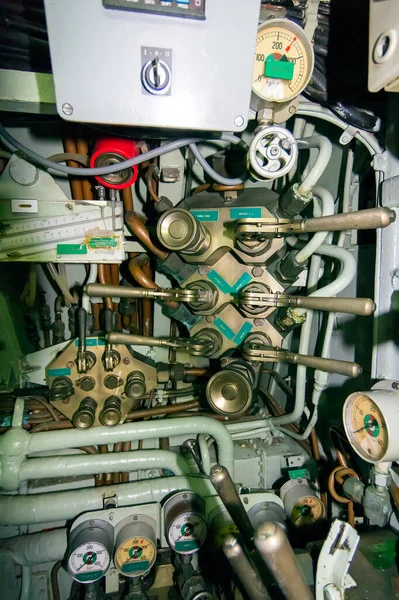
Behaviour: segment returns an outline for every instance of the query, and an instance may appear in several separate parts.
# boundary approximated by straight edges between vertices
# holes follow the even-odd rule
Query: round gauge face
[[[311,44],[300,27],[288,20],[282,19],[273,19],[260,26],[257,37],[252,86],[253,92],[263,100],[280,103],[290,101],[301,93],[307,85],[313,71],[314,61],[313,49]]]
[[[89,583],[97,580],[103,576],[109,567],[110,561],[110,556],[107,550],[101,543],[93,542],[88,542],[77,547],[71,554],[68,560],[68,568],[69,572],[74,579],[82,583]]]
[[[207,535],[207,525],[203,517],[199,514],[188,512],[180,515],[175,519],[171,525],[167,534],[169,546],[176,552],[182,554],[190,554],[198,550],[205,540]]]
[[[147,573],[154,564],[156,556],[156,549],[153,542],[149,539],[145,537],[131,537],[133,538],[126,539],[117,549],[115,553],[115,564],[120,571],[126,576],[135,577],[141,576]]]
[[[313,524],[323,518],[324,514],[324,505],[319,498],[312,496],[308,496],[300,499],[295,505],[291,514],[291,520],[296,527],[300,527]]]
[[[359,393],[349,398],[344,408],[344,423],[346,432],[350,442],[358,454],[360,454],[367,462],[377,462],[382,460],[387,451],[389,438],[386,423],[384,417],[379,408],[369,396]]]

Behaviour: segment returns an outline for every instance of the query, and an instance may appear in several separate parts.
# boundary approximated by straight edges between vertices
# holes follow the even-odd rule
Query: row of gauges
[[[80,583],[90,583],[99,579],[105,575],[110,566],[112,556],[115,567],[126,577],[141,577],[147,574],[155,563],[157,551],[156,521],[148,515],[135,514],[124,518],[115,527],[103,519],[85,520],[71,530],[68,552],[67,567],[71,576]],[[207,523],[205,517],[205,502],[200,496],[188,491],[175,494],[168,499],[164,506],[165,537],[171,549],[180,554],[191,554],[197,551],[206,539],[207,533]]]

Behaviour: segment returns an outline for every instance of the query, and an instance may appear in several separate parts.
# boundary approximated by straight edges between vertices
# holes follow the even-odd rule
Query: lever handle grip
[[[106,308],[104,312],[104,332],[107,334],[113,331],[113,312],[110,308]]]
[[[238,493],[234,483],[227,469],[223,466],[216,464],[211,468],[210,475],[211,482],[242,536],[245,542],[250,545],[253,544],[254,529]]]
[[[147,336],[143,336],[130,334],[126,334],[112,331],[106,335],[107,343],[112,344],[138,345],[149,346],[163,346],[167,345],[164,339]]]
[[[79,350],[85,351],[86,347],[86,340],[87,318],[87,311],[83,308],[79,308],[77,312],[77,323],[78,327],[77,330],[78,336]]]
[[[363,316],[368,316],[374,313],[376,306],[372,300],[368,298],[362,298],[320,297],[314,296],[304,297],[300,296],[298,297],[292,297],[295,301],[291,303],[296,306],[313,310],[319,310],[333,312],[338,312]]]
[[[291,363],[301,365],[312,368],[331,373],[336,373],[348,377],[358,377],[362,372],[362,368],[357,363],[332,359],[299,354],[287,353],[286,360]]]
[[[386,208],[374,208],[359,211],[316,218],[308,219],[304,219],[301,223],[301,231],[305,233],[312,233],[322,231],[341,231],[354,229],[359,230],[376,229],[386,227],[396,220],[396,214],[393,210]]]

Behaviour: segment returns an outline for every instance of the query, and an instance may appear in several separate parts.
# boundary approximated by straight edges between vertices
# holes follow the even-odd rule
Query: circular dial
[[[68,559],[68,571],[74,579],[82,583],[89,583],[97,580],[103,576],[107,570],[110,563],[110,556],[103,544],[96,542],[87,542],[77,547],[70,555]]]
[[[177,516],[171,524],[167,533],[168,542],[172,549],[179,554],[190,554],[198,550],[205,540],[207,535],[207,525],[202,515],[191,512],[186,512]]]
[[[273,19],[262,24],[258,29],[254,65],[252,89],[255,94],[266,101],[279,103],[290,101],[301,93],[307,85],[313,71],[314,57],[312,46],[301,28],[291,21],[284,19]]]
[[[120,571],[125,575],[132,577],[136,577],[144,575],[149,571],[155,562],[156,554],[156,549],[154,544],[149,538],[136,536],[127,539],[119,545],[115,553],[115,564]]]
[[[299,527],[313,524],[324,517],[324,506],[320,499],[315,496],[311,496],[307,497],[304,497],[297,501],[292,510],[290,518],[295,526]]]
[[[347,435],[350,442],[358,454],[363,457],[366,461],[373,462],[377,462],[381,460],[387,452],[388,446],[388,432],[385,420],[383,415],[379,408],[371,398],[365,394],[359,393],[349,398],[344,408],[344,424]]]

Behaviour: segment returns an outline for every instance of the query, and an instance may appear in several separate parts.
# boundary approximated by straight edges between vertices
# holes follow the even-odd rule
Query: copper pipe
[[[399,488],[393,483],[389,486],[389,490],[391,494],[392,498],[396,508],[396,510],[399,510]]]
[[[83,179],[81,180],[84,199],[89,200],[93,200],[94,197],[90,180],[88,179]],[[77,150],[79,154],[88,155],[88,145],[86,140],[79,138],[76,141]]]
[[[149,166],[146,173],[146,183],[148,191],[150,196],[153,201],[157,202],[161,201],[153,185],[154,181],[154,171],[158,168],[156,162],[152,162]]]
[[[172,405],[155,407],[146,409],[140,409],[132,411],[128,413],[126,419],[135,420],[147,418],[155,416],[172,414],[187,410],[198,408],[200,405],[199,401],[193,400],[187,402]]]
[[[154,254],[160,259],[164,260],[168,257],[168,253],[154,245],[150,237],[149,232],[143,221],[143,217],[134,211],[128,211],[125,215],[125,221],[129,228],[140,241]]]
[[[206,183],[208,184],[203,184],[194,189],[193,193],[192,191],[192,196],[193,196],[208,190],[212,187],[211,184]]]
[[[93,323],[94,331],[98,331],[101,329],[100,322],[100,318],[101,304],[99,303],[92,303],[92,307]]]
[[[348,465],[343,453],[340,450],[336,449],[335,449],[337,457],[337,459],[339,463],[342,467],[348,467]]]
[[[312,428],[310,438],[313,452],[315,461],[317,462],[321,461],[321,457],[318,444],[318,441],[316,433],[315,428]]]
[[[83,446],[78,448],[88,454],[98,454],[99,452],[99,450],[94,446]]]
[[[105,284],[109,284],[110,282],[111,275],[110,274],[109,265],[99,264],[98,265],[98,279],[100,283]],[[106,297],[105,300],[106,305],[112,312],[113,310],[113,305],[112,298],[110,297]],[[108,267],[108,270],[105,268]],[[106,276],[109,274],[109,277]]]
[[[30,429],[31,433],[34,433],[44,431],[50,431],[59,430],[70,429],[74,428],[72,422],[66,420],[64,421],[51,421],[47,423],[42,423],[35,426]]]
[[[185,368],[184,373],[185,376],[196,377],[202,377],[209,376],[210,372],[208,368],[191,367],[189,368]]]
[[[122,199],[124,208],[124,212],[126,213],[134,210],[133,198],[132,189],[133,188],[129,187],[122,190]]]
[[[83,188],[82,183],[80,179],[70,178],[70,183],[72,198],[76,200],[80,200],[84,199]],[[64,151],[68,153],[77,153],[77,148],[76,144],[74,140],[70,138],[65,138],[63,141]],[[67,165],[76,168],[80,166],[77,162],[73,161],[68,161]]]
[[[336,492],[335,487],[335,479],[342,485],[345,476],[356,477],[354,478],[360,479],[356,472],[352,469],[345,467],[339,466],[334,468],[330,475],[328,479],[328,490],[332,497],[336,502],[344,504],[348,504],[348,522],[353,528],[355,525],[355,519],[353,502],[346,497],[340,495]]]
[[[143,265],[149,262],[149,257],[145,254],[139,254],[130,260],[128,267],[130,273],[137,283],[143,287],[149,289],[160,289],[148,276],[146,276],[142,269]],[[177,308],[178,304],[179,303],[172,301],[166,301],[163,303],[173,309]]]
[[[129,472],[122,472],[121,475],[121,482],[124,483],[128,483],[129,481]],[[131,442],[124,442],[122,445],[122,450],[123,452],[127,452],[131,450]]]
[[[160,438],[160,448],[163,450],[169,450],[170,448],[170,444],[169,437],[165,437],[167,438]]]
[[[119,265],[117,264],[111,264],[110,267],[111,284],[117,286],[121,285],[120,284],[119,271]],[[121,316],[118,311],[119,304],[115,301],[113,304],[113,309],[114,313],[116,313],[118,321],[117,329],[120,331],[122,330],[121,324],[122,324],[121,320]]]
[[[143,317],[142,330],[144,336],[153,336],[153,304],[151,300],[147,299],[142,299],[142,313]],[[142,268],[144,275],[150,279],[153,277],[153,272],[151,266],[149,262],[143,264]]]
[[[38,402],[45,408],[53,419],[54,421],[58,421],[60,420],[56,410],[46,401],[41,399],[37,397],[36,400]]]
[[[243,184],[231,185],[213,184],[213,190],[218,191],[216,192],[236,191],[240,191],[245,190],[245,185]]]

